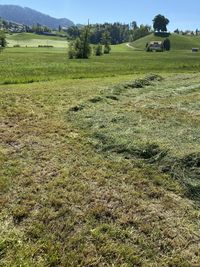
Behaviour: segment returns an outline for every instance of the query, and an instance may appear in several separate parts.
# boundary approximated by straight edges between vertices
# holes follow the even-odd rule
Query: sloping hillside
[[[198,36],[187,36],[183,35],[171,34],[169,37],[169,38],[171,42],[171,49],[174,50],[189,50],[193,47],[200,47],[200,37]],[[137,40],[131,44],[132,46],[138,49],[144,50],[145,48],[146,43],[148,43],[151,41],[162,40],[166,39],[162,37],[156,36],[153,34],[152,34],[145,37],[138,40]]]
[[[18,46],[23,47],[33,47],[44,46],[63,47],[67,47],[68,45],[66,38],[57,36],[52,36],[42,35],[31,33],[19,33],[15,34],[7,35],[7,39],[8,47]]]
[[[38,23],[42,25],[47,26],[51,28],[58,28],[60,24],[60,26],[68,27],[73,25],[73,22],[68,19],[62,18],[60,19],[54,18],[50,16],[37,11],[26,7],[25,8],[15,5],[0,5],[0,17],[4,19],[18,23],[24,24],[30,26],[35,25]]]

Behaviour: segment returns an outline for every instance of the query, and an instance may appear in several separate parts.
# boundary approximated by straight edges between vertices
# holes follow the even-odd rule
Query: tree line
[[[151,33],[152,31],[151,26],[147,25],[142,25],[138,26],[136,22],[133,22],[129,24],[124,24],[120,23],[116,22],[118,23],[114,23],[94,24],[90,25],[90,35],[89,40],[91,44],[97,44],[101,43],[103,36],[106,32],[109,34],[110,38],[110,43],[113,45],[122,43],[127,42],[134,41]],[[68,28],[66,32],[67,34],[68,40],[75,40],[76,38],[80,38],[83,28],[81,27],[73,26],[69,28]]]

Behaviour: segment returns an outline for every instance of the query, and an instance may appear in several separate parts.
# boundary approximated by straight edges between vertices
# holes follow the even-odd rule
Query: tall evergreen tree
[[[89,57],[91,54],[91,49],[89,37],[91,36],[89,36],[90,32],[90,27],[88,22],[88,26],[85,27],[82,32],[80,38],[82,45],[83,43],[82,54],[82,58],[89,58]]]

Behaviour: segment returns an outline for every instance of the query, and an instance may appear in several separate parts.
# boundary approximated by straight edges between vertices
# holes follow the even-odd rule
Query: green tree
[[[107,31],[105,31],[102,35],[102,43],[104,46],[104,54],[109,54],[111,50],[110,43],[111,45],[111,40],[110,33]]]
[[[174,33],[179,34],[180,34],[180,32],[178,28],[175,30],[174,29]]]
[[[103,48],[101,44],[98,44],[95,48],[95,55],[97,56],[101,56],[103,54],[103,50],[102,52]]]
[[[7,44],[6,40],[6,36],[4,32],[2,30],[0,33],[0,52],[2,52],[4,48],[5,48]]]
[[[152,31],[151,26],[147,25],[144,25],[142,24],[134,30],[132,30],[130,35],[129,40],[131,42],[143,37],[149,35]]]
[[[138,28],[137,23],[136,21],[132,21],[131,24],[131,26],[132,30],[136,30]]]
[[[168,25],[170,21],[165,17],[164,16],[159,14],[160,15],[155,16],[155,18],[153,20],[153,25],[154,31],[162,32],[166,32],[167,30],[167,25]]]
[[[51,30],[51,29],[46,26],[44,26],[42,30],[44,31],[42,32],[49,32],[50,34]]]
[[[88,26],[84,28],[82,32],[80,37],[82,45],[83,45],[82,54],[82,58],[89,58],[91,54],[91,48],[89,40],[90,36],[90,27],[88,24]]]
[[[75,58],[75,47],[74,42],[70,42],[69,45],[68,54],[68,58],[71,59]]]
[[[74,40],[76,38],[80,37],[81,31],[77,26],[71,26],[73,27],[69,27],[67,30],[67,32],[69,39]]]
[[[166,51],[170,51],[171,47],[171,44],[169,39],[167,38],[166,38],[163,43],[163,46]]]
[[[80,38],[78,36],[75,41],[71,43],[69,48],[68,55],[69,58],[81,58],[86,59],[90,57],[91,53],[91,47],[89,41],[89,35],[90,29],[89,25],[83,29],[81,33]]]

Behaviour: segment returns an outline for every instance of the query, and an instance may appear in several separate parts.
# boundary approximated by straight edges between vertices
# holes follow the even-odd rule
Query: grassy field
[[[194,47],[200,48],[200,36],[190,36],[174,34],[171,34],[168,38],[170,39],[171,45],[172,50],[176,51],[177,50],[190,50]],[[153,34],[152,34],[140,39],[139,39],[132,43],[132,46],[137,49],[142,50],[146,49],[145,48],[146,43],[148,43],[151,41],[156,41],[163,40],[167,37],[161,38],[163,37],[156,36]]]
[[[112,46],[112,54],[101,57],[93,57],[88,60],[69,60],[67,56],[67,49],[61,48],[7,48],[0,56],[1,71],[0,72],[0,84],[29,83],[37,81],[43,81],[65,79],[76,79],[106,77],[112,77],[120,75],[143,74],[152,72],[155,73],[167,73],[176,72],[174,73],[189,72],[191,73],[200,71],[200,53],[191,53],[191,51],[174,51],[167,53],[150,53],[135,51],[124,44],[119,46]]]
[[[187,267],[200,266],[200,141],[200,97],[199,54],[193,54],[188,51],[174,51],[167,53],[147,53],[135,51],[125,45],[113,46],[111,55],[100,57],[93,57],[88,60],[68,60],[66,49],[9,48],[0,55],[1,66],[0,79],[0,230],[0,266],[17,267],[47,267],[51,266],[72,267],[85,266],[162,267]]]
[[[8,47],[12,47],[17,45],[21,47],[38,47],[39,45],[46,46],[52,46],[58,48],[58,47],[65,48],[68,46],[68,42],[67,42],[66,38],[54,36],[49,36],[41,35],[30,33],[18,33],[16,34],[11,34],[7,35],[7,37]]]

